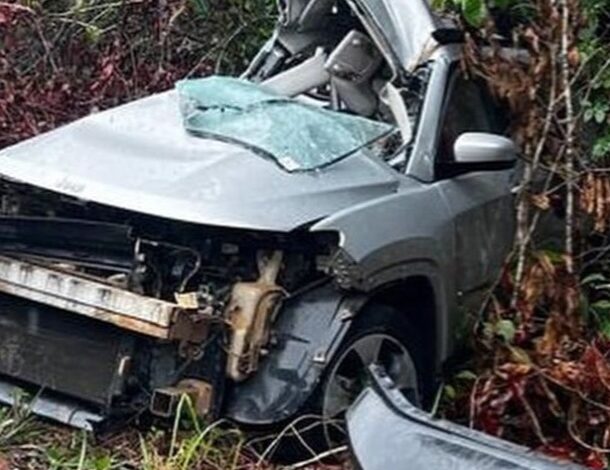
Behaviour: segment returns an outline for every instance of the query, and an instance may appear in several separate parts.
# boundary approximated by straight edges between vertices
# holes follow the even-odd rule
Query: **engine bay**
[[[313,238],[308,232],[284,234],[209,227],[166,220],[84,201],[1,179],[0,250],[0,294],[3,307],[0,320],[5,335],[4,348],[13,343],[13,353],[1,355],[0,375],[101,406],[107,413],[128,413],[147,407],[158,416],[168,417],[174,412],[180,396],[188,392],[198,404],[200,414],[219,413],[226,379],[237,384],[254,374],[272,342],[273,324],[283,301],[329,280],[325,265],[337,241],[332,237]],[[35,363],[65,365],[70,356],[71,347],[83,342],[83,334],[88,338],[80,347],[83,360],[68,367],[42,368]],[[99,378],[94,389],[80,386],[74,377],[88,377],[92,374]],[[24,359],[17,368],[12,358],[22,355]]]

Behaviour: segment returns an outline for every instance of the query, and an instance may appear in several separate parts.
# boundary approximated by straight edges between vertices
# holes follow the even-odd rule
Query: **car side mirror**
[[[510,164],[516,162],[518,153],[516,145],[512,140],[502,136],[489,133],[463,133],[456,141],[454,147],[455,162],[459,164]]]

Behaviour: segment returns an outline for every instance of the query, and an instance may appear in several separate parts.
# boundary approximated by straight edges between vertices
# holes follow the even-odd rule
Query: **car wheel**
[[[383,366],[396,385],[414,405],[421,405],[421,381],[419,377],[417,355],[420,349],[404,314],[390,307],[382,305],[372,305],[360,313],[346,339],[330,365],[317,392],[318,408],[323,421],[326,447],[335,447],[344,441],[343,425],[346,412],[370,382],[369,367],[373,364],[379,364]]]
[[[418,345],[417,339],[404,314],[386,305],[375,304],[368,306],[359,313],[337,353],[327,367],[324,376],[301,414],[312,418],[301,420],[298,439],[289,439],[282,448],[278,448],[280,460],[286,462],[311,457],[313,452],[318,453],[341,446],[348,440],[345,430],[345,413],[370,382],[369,366],[375,363],[382,365],[393,380],[409,400],[416,405],[421,405],[423,380],[419,372],[421,350]]]

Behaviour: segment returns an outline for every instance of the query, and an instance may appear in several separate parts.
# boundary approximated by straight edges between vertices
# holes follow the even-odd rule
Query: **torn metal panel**
[[[172,324],[181,309],[175,304],[152,298],[139,295],[92,279],[26,262],[0,255],[0,292],[16,296],[115,325],[127,330],[162,339],[170,339]]]
[[[372,366],[373,386],[366,389],[347,414],[348,429],[352,450],[360,468],[367,470],[404,469],[410,468],[466,470],[585,470],[578,465],[558,462],[528,449],[446,421],[437,420],[410,404],[380,366]]]

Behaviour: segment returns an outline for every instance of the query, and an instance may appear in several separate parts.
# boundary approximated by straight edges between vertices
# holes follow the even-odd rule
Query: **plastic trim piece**
[[[103,416],[87,410],[81,406],[64,398],[58,399],[47,395],[43,392],[36,396],[29,405],[29,410],[34,414],[74,427],[88,431],[94,431],[96,426],[102,422],[105,418]],[[0,379],[0,403],[12,406],[20,402],[19,398],[23,393],[21,389],[15,385],[11,384]]]
[[[375,470],[417,468],[465,470],[585,470],[576,464],[562,463],[528,449],[450,422],[436,419],[409,403],[380,365],[375,365],[370,368],[374,383],[363,392],[347,413],[347,422],[351,446],[360,469]]]
[[[86,277],[57,270],[3,256],[0,256],[0,292],[16,296],[115,325],[123,329],[162,339],[171,339],[171,327],[181,309],[178,305],[139,295]]]

